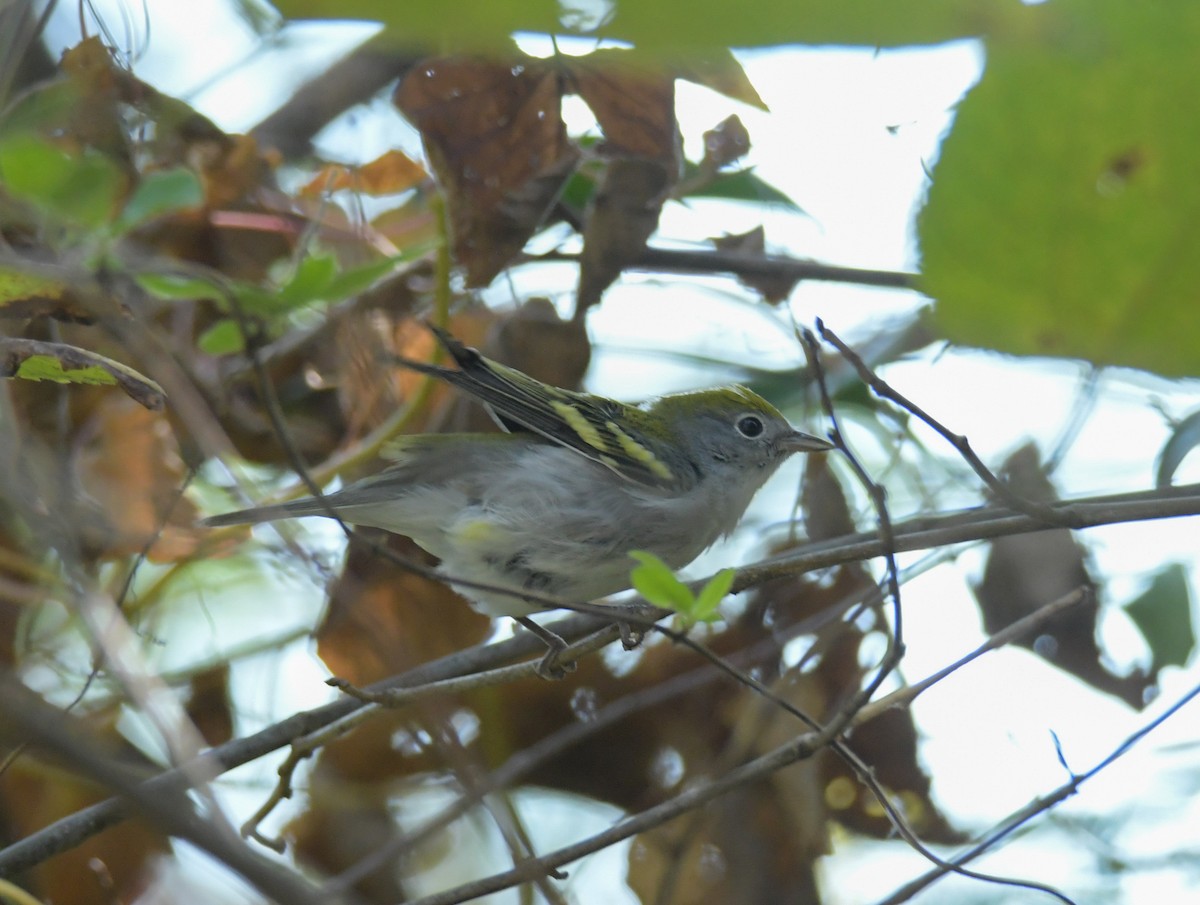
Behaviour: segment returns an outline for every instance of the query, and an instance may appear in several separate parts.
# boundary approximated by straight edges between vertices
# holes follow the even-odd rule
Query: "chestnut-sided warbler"
[[[294,517],[335,515],[344,521],[405,535],[442,561],[438,570],[452,586],[457,578],[471,585],[456,587],[480,612],[521,618],[544,608],[521,597],[522,592],[574,602],[589,601],[630,587],[631,550],[649,551],[677,570],[735,527],[757,491],[792,452],[831,449],[829,442],[795,430],[775,407],[745,387],[736,386],[667,395],[637,406],[556,388],[495,362],[436,328],[436,335],[458,367],[453,369],[407,361],[405,365],[446,380],[484,404],[507,433],[413,435],[395,443],[393,465],[320,499],[306,498],[207,518],[207,526],[245,524]]]

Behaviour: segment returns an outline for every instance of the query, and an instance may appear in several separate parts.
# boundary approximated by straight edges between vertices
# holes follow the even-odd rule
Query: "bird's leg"
[[[573,661],[565,664],[559,664],[559,657],[568,646],[566,641],[558,635],[529,618],[524,616],[514,617],[517,622],[540,638],[548,646],[548,651],[538,665],[536,672],[543,678],[556,680],[564,678],[567,672],[574,671],[576,665]]]

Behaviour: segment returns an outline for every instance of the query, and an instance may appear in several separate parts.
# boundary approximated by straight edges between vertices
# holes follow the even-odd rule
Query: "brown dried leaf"
[[[326,193],[346,189],[374,196],[396,194],[414,187],[428,178],[424,168],[401,151],[390,150],[374,160],[357,167],[349,167],[338,164],[331,164],[324,167],[300,190],[300,196],[309,198],[320,197]]]
[[[703,810],[637,836],[630,850],[627,882],[642,902],[668,902],[672,905],[776,905],[782,901],[815,905],[820,902],[814,867],[816,858],[797,851],[796,835],[813,829],[797,825],[788,812],[787,802],[773,782],[765,781],[746,785],[714,801]],[[798,764],[781,773],[795,782],[811,771],[811,764]],[[818,818],[815,827],[824,826]]]
[[[214,747],[231,739],[233,732],[233,718],[229,686],[229,663],[225,662],[192,676],[185,709],[188,717],[196,727],[207,744]]]
[[[575,89],[593,112],[605,138],[603,153],[613,156],[625,156],[660,161],[667,166],[672,183],[678,178],[678,169],[681,164],[681,141],[675,114],[674,75],[657,63],[646,61],[631,50],[611,49],[572,59],[569,67]]]
[[[482,641],[490,629],[490,619],[471,610],[465,601],[443,583],[408,572],[371,551],[368,545],[353,541],[343,573],[332,589],[328,610],[317,632],[318,653],[333,674],[360,687]],[[384,535],[388,547],[403,557],[431,568],[435,561],[405,538]]]
[[[573,390],[578,389],[590,363],[591,346],[583,321],[577,318],[569,321],[560,319],[552,303],[544,297],[528,298],[520,308],[494,326],[483,346],[486,355],[554,386]]]
[[[788,299],[799,278],[782,276],[750,275],[739,275],[739,282],[760,294],[767,303],[777,304]],[[735,234],[712,238],[713,245],[720,250],[744,255],[749,258],[762,258],[765,253],[765,230],[760,226],[741,234]]]
[[[716,126],[703,134],[705,153],[699,167],[706,173],[712,175],[722,168],[740,159],[750,150],[751,142],[748,131],[737,115],[731,115]]]
[[[127,820],[32,868],[27,877],[30,888],[42,901],[80,905],[103,905],[136,900],[149,883],[153,859],[170,850],[165,836],[138,820]],[[0,805],[8,838],[22,838],[110,797],[111,791],[78,778],[25,752],[0,777]],[[87,717],[99,740],[130,748],[115,729],[116,710]]]
[[[584,229],[577,300],[580,311],[598,302],[604,290],[616,280],[624,268],[642,256],[646,242],[657,228],[660,211],[679,178],[682,157],[674,104],[674,77],[657,63],[647,63],[632,50],[603,50],[572,61],[570,67],[575,89],[593,111],[606,139],[600,151],[611,157],[591,199]]]
[[[1057,529],[995,539],[991,543],[983,579],[974,589],[987,633],[994,633],[1041,607],[1083,586],[1093,592],[1087,600],[1062,612],[1042,625],[1038,635],[1016,641],[1101,691],[1117,696],[1137,710],[1145,706],[1147,692],[1157,684],[1157,675],[1136,671],[1128,676],[1116,676],[1104,666],[1095,636],[1098,607],[1096,600],[1098,586],[1088,572],[1085,552],[1068,529]],[[1030,442],[1013,453],[1004,465],[1003,474],[1016,493],[1042,503],[1057,500],[1057,494],[1041,465],[1037,447]]]
[[[99,400],[80,430],[80,447],[74,463],[79,484],[91,506],[81,507],[78,522],[87,539],[89,547],[106,556],[139,554],[153,540],[147,554],[154,561],[174,561],[194,552],[199,539],[194,527],[196,515],[193,505],[178,492],[185,472],[175,438],[165,415],[144,409],[123,397],[111,394]]]
[[[666,167],[659,161],[644,159],[617,159],[609,162],[593,194],[583,234],[584,243],[580,258],[580,271],[576,305],[583,310],[599,302],[602,294],[620,275],[623,269],[640,258],[650,237],[657,227],[662,206],[669,194],[672,180]]]
[[[262,187],[271,170],[274,161],[268,156],[261,154],[254,138],[246,135],[207,137],[191,144],[187,157],[200,176],[204,187],[206,203],[209,208],[219,208],[242,202]]]
[[[844,492],[825,455],[810,455],[805,457],[805,470],[801,501],[805,531],[811,541],[819,541],[832,539],[854,533],[855,527]]]
[[[871,769],[877,780],[901,807],[903,815],[917,835],[926,842],[951,845],[964,842],[967,836],[952,826],[930,797],[931,780],[919,763],[917,748],[917,734],[911,713],[908,709],[892,709],[855,728],[849,738],[848,745]],[[830,755],[822,759],[823,798],[830,817],[852,831],[878,839],[894,838],[895,830],[875,795],[862,783],[850,767],[840,758]]]
[[[60,68],[67,81],[78,94],[78,102],[70,107],[70,121],[65,139],[101,150],[115,162],[123,162],[130,174],[132,170],[132,158],[123,120],[118,105],[122,98],[125,75],[115,63],[111,52],[98,37],[89,37],[64,52]]]
[[[473,57],[449,57],[429,60],[415,66],[397,89],[395,103],[421,133],[430,162],[445,190],[452,228],[456,259],[466,269],[468,286],[486,286],[512,259],[543,221],[578,160],[578,149],[569,142],[560,115],[559,77],[555,69],[533,59],[517,58],[507,62]]]

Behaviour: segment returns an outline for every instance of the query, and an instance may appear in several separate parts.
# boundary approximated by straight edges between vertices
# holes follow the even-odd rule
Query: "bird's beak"
[[[781,450],[788,453],[797,452],[813,452],[826,451],[834,448],[833,444],[825,440],[809,434],[794,430],[792,433],[783,437],[779,443]]]

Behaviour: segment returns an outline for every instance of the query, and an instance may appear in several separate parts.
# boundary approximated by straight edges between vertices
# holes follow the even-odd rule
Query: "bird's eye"
[[[743,437],[750,438],[755,438],[761,435],[765,428],[764,423],[760,417],[753,415],[746,415],[738,419],[735,426],[738,431]]]

